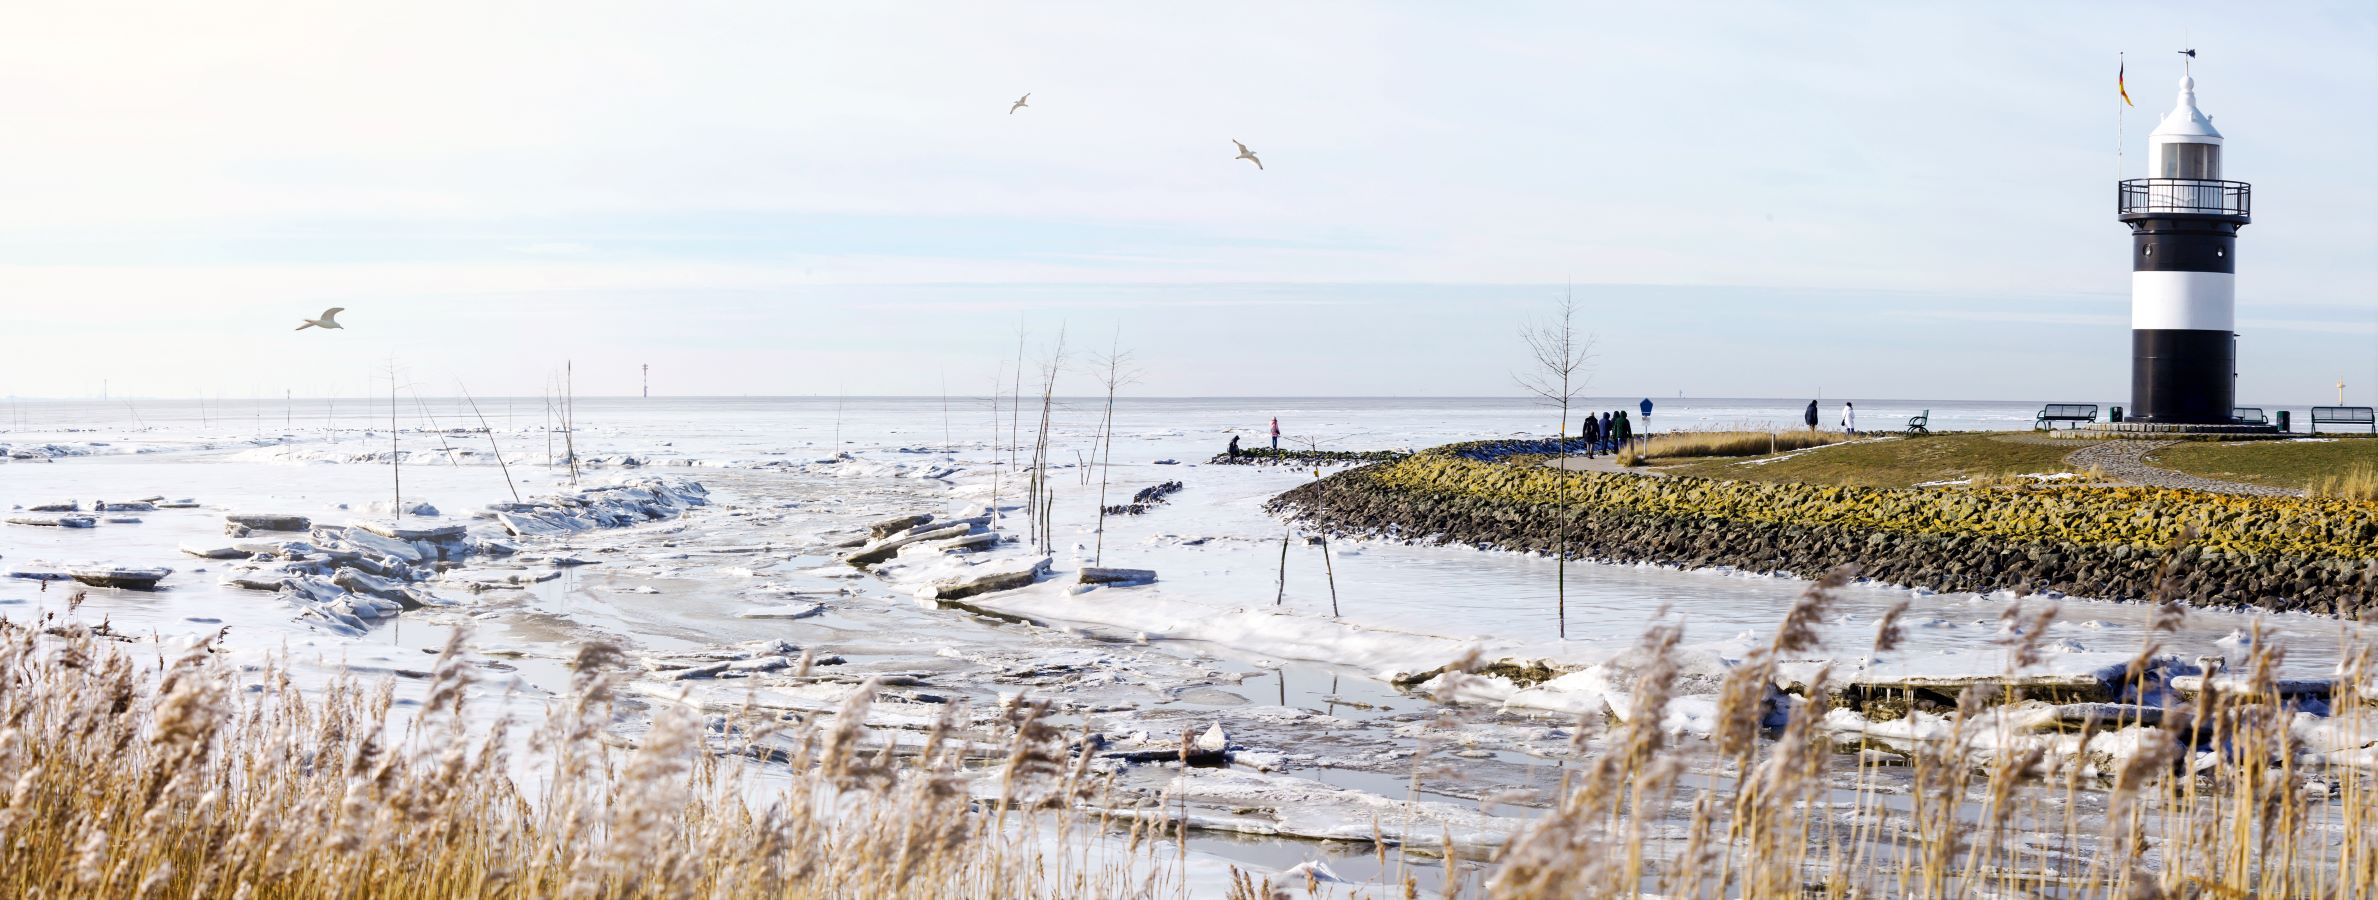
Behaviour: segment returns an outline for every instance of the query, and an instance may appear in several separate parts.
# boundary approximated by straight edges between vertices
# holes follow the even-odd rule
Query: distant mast
[[[2118,217],[2133,230],[2133,290],[2131,420],[2157,424],[2212,425],[2231,423],[2236,378],[2235,287],[2236,235],[2250,220],[2250,185],[2221,179],[2222,136],[2197,106],[2192,75],[2183,74],[2176,105],[2149,137],[2148,176],[2119,182]]]
[[[642,397],[649,399],[649,364],[642,364],[641,368],[642,372]]]

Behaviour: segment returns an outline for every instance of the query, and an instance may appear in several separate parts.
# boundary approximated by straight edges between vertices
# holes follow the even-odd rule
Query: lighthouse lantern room
[[[2118,186],[2119,218],[2132,229],[2132,421],[2181,425],[2225,425],[2231,422],[2236,376],[2235,285],[2237,233],[2250,219],[2250,185],[2221,179],[2223,137],[2197,105],[2192,76],[2183,76],[2176,105],[2149,136],[2148,177],[2124,180]]]

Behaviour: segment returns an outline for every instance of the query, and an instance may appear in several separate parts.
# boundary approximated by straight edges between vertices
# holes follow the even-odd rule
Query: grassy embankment
[[[2174,445],[2148,455],[2150,464],[2208,478],[2286,488],[2310,488],[2323,496],[2350,496],[2362,499],[2378,499],[2378,439],[2365,436],[2319,441],[2198,442]]]
[[[1764,455],[1743,459],[1662,453],[1655,444],[1651,465],[1660,473],[1709,479],[1890,488],[1904,488],[1927,483],[2070,471],[2064,459],[2082,444],[2057,442],[2021,433],[1946,433],[1904,438],[1871,438],[1797,453],[1781,458]]]

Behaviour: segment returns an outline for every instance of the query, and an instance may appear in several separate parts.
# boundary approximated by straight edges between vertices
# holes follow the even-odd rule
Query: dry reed
[[[2306,488],[2308,496],[2361,501],[2378,501],[2378,467],[2360,465],[2344,473],[2314,477]]]
[[[1619,464],[1625,466],[1641,465],[1655,459],[1718,457],[1747,457],[1794,451],[1850,441],[1857,438],[1836,432],[1816,431],[1728,431],[1672,431],[1660,433],[1620,449],[1617,455]]]
[[[580,654],[572,686],[534,736],[535,764],[515,763],[504,720],[472,726],[470,666],[451,644],[429,677],[423,701],[400,720],[391,687],[340,680],[303,692],[279,669],[234,669],[206,642],[175,650],[133,649],[63,620],[0,626],[0,861],[0,895],[24,897],[292,898],[297,897],[1000,897],[1177,895],[1170,871],[1150,853],[1159,825],[1135,827],[1126,839],[1084,840],[1106,824],[1066,806],[1028,809],[1002,826],[969,804],[966,759],[986,756],[946,718],[919,754],[897,758],[863,726],[868,691],[822,725],[749,717],[709,726],[683,707],[662,707],[630,750],[612,747],[620,653],[597,645]],[[1085,768],[1038,762],[1065,749],[1050,727],[1026,722],[1004,779],[1015,792],[1076,798],[1096,787]],[[773,737],[790,776],[761,785],[743,758]],[[530,790],[513,773],[534,772]]]

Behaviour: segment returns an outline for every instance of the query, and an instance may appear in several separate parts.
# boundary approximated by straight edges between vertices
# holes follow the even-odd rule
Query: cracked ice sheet
[[[1369,841],[1376,834],[1391,842],[1429,850],[1449,841],[1462,853],[1490,852],[1499,848],[1530,819],[1490,815],[1472,806],[1429,800],[1401,800],[1297,777],[1229,769],[1190,769],[1180,771],[1163,789],[1162,805],[1115,811],[1119,815],[1174,821],[1184,821],[1180,801],[1190,804],[1184,819],[1192,828],[1267,836],[1291,836],[1318,840]]]

